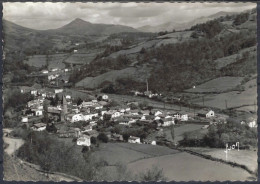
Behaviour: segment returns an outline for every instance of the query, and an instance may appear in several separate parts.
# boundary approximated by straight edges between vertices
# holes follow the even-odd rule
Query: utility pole
[[[202,96],[203,104],[204,107],[204,96]]]
[[[225,102],[226,110],[228,108],[227,104],[227,100],[225,100]]]
[[[147,89],[147,93],[149,89],[148,86],[148,80],[146,78]]]
[[[256,102],[254,100],[254,110],[256,113]]]
[[[195,108],[193,109],[194,111],[194,119],[195,117]]]

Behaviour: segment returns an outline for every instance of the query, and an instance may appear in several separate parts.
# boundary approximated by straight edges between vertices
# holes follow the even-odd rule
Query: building
[[[46,124],[42,123],[36,123],[38,124],[35,124],[32,126],[32,130],[37,131],[41,131],[46,130]]]
[[[77,139],[77,145],[82,146],[90,146],[91,144],[91,140],[90,136],[86,135],[83,134],[82,136]]]
[[[215,112],[211,110],[207,111],[206,112],[204,111],[199,112],[198,115],[198,116],[203,117],[210,118],[215,116]]]
[[[27,123],[28,121],[28,117],[27,116],[23,116],[21,120],[22,123]]]
[[[80,113],[76,114],[68,114],[66,117],[66,119],[72,123],[80,121],[83,121],[84,119],[83,115]]]
[[[166,118],[162,119],[163,121],[162,126],[165,126],[163,127],[174,125],[175,123],[173,118]]]
[[[131,136],[130,136],[128,140],[129,143],[136,143],[141,144],[140,138],[139,137]]]

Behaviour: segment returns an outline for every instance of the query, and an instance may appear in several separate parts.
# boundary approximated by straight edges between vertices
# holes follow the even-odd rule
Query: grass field
[[[67,54],[53,54],[48,56],[49,58],[49,69],[53,68],[57,68],[64,69],[65,67],[65,63],[64,65],[63,61],[67,56]],[[30,65],[30,66],[41,67],[45,65],[46,65],[47,60],[47,56],[45,55],[34,55],[29,57],[28,61],[23,61],[26,63]]]
[[[128,164],[127,168],[133,172],[133,173],[137,174],[153,167],[156,166],[162,169],[168,181],[192,181],[190,180],[197,181],[209,181],[207,180],[213,181],[217,180],[218,181],[224,181],[229,180],[234,181],[241,180],[239,181],[247,180],[251,175],[245,171],[239,168],[235,168],[225,164],[208,160],[190,154],[188,153],[182,152],[177,154],[168,155],[140,160],[132,163]]]
[[[178,151],[161,146],[156,146],[144,144],[139,144],[119,143],[109,143],[105,144],[101,144],[97,151],[95,153],[96,156],[105,159],[109,164],[110,165],[115,165],[118,163],[123,163],[127,164],[133,162],[137,160],[159,156],[177,153]]]
[[[98,53],[75,53],[73,54],[64,61],[66,63],[71,64],[69,63],[74,64],[83,64],[81,65],[89,63],[95,58]]]
[[[214,92],[221,92],[233,89],[235,87],[240,84],[243,79],[243,77],[221,77],[209,81],[200,85],[196,86],[196,88],[192,88],[185,91],[190,92],[197,93]]]
[[[239,151],[236,149],[228,152],[227,162],[228,161],[229,161],[233,162],[247,166],[250,170],[254,172],[258,167],[257,160],[257,149],[253,150],[239,150]],[[215,148],[202,148],[196,147],[198,148],[187,148],[189,149],[199,153],[201,153],[209,155],[215,158],[219,158],[223,160],[226,160],[226,154],[224,153],[224,149]]]
[[[204,104],[205,106],[214,107],[222,109],[226,109],[226,104],[225,99],[227,102],[227,107],[230,108],[239,107],[245,105],[250,105],[254,107],[254,103],[256,103],[257,97],[257,87],[255,86],[256,87],[249,88],[242,92],[239,92],[233,91],[225,93],[209,95],[205,95],[204,100]],[[203,102],[202,101],[200,97],[199,99],[195,99],[191,100],[191,103],[202,105]]]

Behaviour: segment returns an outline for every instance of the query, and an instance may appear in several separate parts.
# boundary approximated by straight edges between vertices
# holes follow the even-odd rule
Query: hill
[[[229,15],[233,15],[237,13],[235,12],[227,12],[221,11],[219,12],[206,17],[204,16],[197,18],[191,21],[185,22],[179,23],[181,22],[169,22],[155,26],[146,25],[146,26],[139,27],[138,30],[146,32],[159,32],[166,31],[170,32],[173,30],[183,30],[188,29],[197,24],[200,24],[217,18],[222,17]]]
[[[105,81],[106,77],[97,77],[106,73],[110,75],[110,71],[115,70],[114,64],[121,65],[117,70],[122,70],[132,66],[142,68],[145,64],[151,69],[146,71],[149,83],[149,87],[152,91],[161,93],[176,92],[191,88],[194,84],[197,86],[207,81],[226,76],[243,77],[247,75],[256,73],[256,49],[254,49],[256,45],[256,10],[235,15],[223,17],[222,15],[230,13],[221,12],[211,17],[221,17],[204,23],[193,26],[188,30],[182,31],[177,31],[160,35],[154,38],[130,46],[124,49],[114,51],[102,58],[98,58],[91,63],[91,65],[86,65],[86,70],[82,70],[81,75],[76,82],[83,80],[84,82],[84,77],[88,77],[86,81],[90,81],[90,77],[97,79],[99,84]],[[128,82],[136,81],[140,81],[139,74],[134,74],[139,77],[133,77]],[[124,78],[123,72],[116,72],[117,79]],[[130,88],[136,88],[137,91],[139,84],[135,86],[124,86],[126,91]],[[76,86],[82,86],[83,82],[79,82]],[[118,60],[119,56],[124,56],[124,59]],[[230,61],[226,64],[222,63],[227,60]],[[144,77],[141,83],[146,80]],[[110,83],[114,83],[110,79]]]
[[[61,27],[57,29],[55,29],[44,31],[45,32],[51,33],[54,34],[59,34],[78,35],[108,35],[116,33],[125,32],[141,32],[131,27],[119,25],[107,24],[95,24],[85,21],[81,19],[77,18],[68,24]]]

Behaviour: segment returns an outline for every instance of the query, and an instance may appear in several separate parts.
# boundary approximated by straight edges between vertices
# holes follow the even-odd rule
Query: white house
[[[27,123],[28,121],[28,117],[27,116],[23,116],[21,122],[23,123]]]
[[[34,111],[34,115],[37,116],[42,116],[43,114],[43,110],[41,109],[32,109],[30,110]]]
[[[85,135],[83,134],[82,136],[77,139],[77,145],[82,146],[90,146],[91,145],[91,141],[90,136]]]
[[[249,121],[248,126],[251,128],[257,127],[257,124],[255,120],[254,120],[250,122]]]
[[[67,99],[71,99],[71,95],[66,95],[65,98]]]
[[[68,114],[67,116],[67,120],[71,122],[72,123],[84,120],[83,115],[80,113],[76,114]]]
[[[37,96],[38,95],[37,90],[31,90],[31,95]]]
[[[164,117],[162,126],[165,126],[163,127],[174,125],[175,123],[173,118],[165,118]]]
[[[75,53],[76,53],[79,51],[77,50],[72,51]]]
[[[140,138],[139,137],[131,136],[130,136],[128,140],[129,143],[136,143],[141,144]]]
[[[54,89],[55,94],[60,93],[64,92],[63,91],[63,89]]]
[[[182,115],[181,116],[181,121],[188,121],[188,115],[186,114]]]
[[[215,116],[215,112],[211,110],[207,113],[206,114],[206,118],[214,117]]]
[[[104,100],[108,100],[108,95],[102,95],[102,99]]]
[[[37,131],[42,131],[46,129],[46,124],[42,123],[36,123],[38,124],[34,124],[32,127],[32,130]]]
[[[43,70],[41,71],[43,74],[47,74],[48,72],[48,70]]]
[[[156,141],[152,140],[154,141],[151,141],[151,145],[156,145]]]
[[[98,113],[85,113],[81,116],[83,116],[83,120],[88,121],[88,120],[92,120],[93,117],[98,117]]]
[[[157,116],[158,116],[163,113],[160,111],[156,111],[154,115]]]

